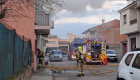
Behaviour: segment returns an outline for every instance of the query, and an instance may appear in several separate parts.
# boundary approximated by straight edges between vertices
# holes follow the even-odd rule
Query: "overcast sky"
[[[73,33],[75,35],[79,36],[83,36],[82,33],[83,32],[88,29],[97,25],[99,25],[103,22],[100,20],[105,19],[105,22],[112,21],[110,20],[119,19],[120,21],[120,13],[119,15],[118,11],[127,5],[127,1],[123,0],[91,0],[64,0],[64,6],[62,7],[66,8],[60,11],[60,12],[55,15],[55,24],[54,29],[51,30],[51,34],[58,35],[59,38],[67,38],[67,34],[69,33]]]

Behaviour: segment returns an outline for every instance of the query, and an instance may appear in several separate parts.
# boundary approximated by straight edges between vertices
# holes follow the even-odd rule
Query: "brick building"
[[[34,0],[27,1],[13,0],[1,0],[0,3],[4,3],[4,5],[1,4],[1,7],[0,12],[1,12],[7,9],[7,11],[5,11],[5,16],[4,14],[3,19],[1,15],[1,24],[2,23],[6,25],[7,25],[13,29],[15,29],[16,33],[20,36],[24,36],[26,38],[31,39],[32,49],[32,53],[34,58],[35,52],[35,36],[34,38],[35,34],[34,29],[35,28],[34,24],[35,18],[34,9],[33,4],[34,6]],[[32,63],[32,66],[34,66],[34,63]],[[2,16],[2,13],[0,13],[1,14]]]

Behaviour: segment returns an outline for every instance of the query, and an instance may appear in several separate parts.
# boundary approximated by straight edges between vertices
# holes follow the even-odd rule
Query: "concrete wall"
[[[129,18],[130,20],[129,21],[136,19],[137,19],[137,10],[135,8],[129,9],[129,14],[131,15],[127,17],[131,17]]]
[[[138,31],[140,31],[140,9],[137,9],[137,19]]]
[[[138,25],[136,24],[130,25],[130,21],[136,19],[137,19],[137,10],[135,9],[128,9],[120,13],[120,19],[121,17],[120,21],[121,19],[120,24],[120,30],[121,32],[119,33],[123,34],[121,35],[126,34],[134,32],[137,32],[138,30]],[[127,22],[128,23],[124,24],[124,17],[122,16],[126,15],[127,17]],[[137,22],[138,22],[138,21],[137,20]]]
[[[123,55],[122,56],[123,53],[122,52],[121,45],[109,45],[109,49],[115,50],[115,52],[116,52],[118,57],[118,61],[120,61]]]

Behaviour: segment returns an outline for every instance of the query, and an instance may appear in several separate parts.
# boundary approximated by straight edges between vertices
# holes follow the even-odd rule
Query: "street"
[[[35,77],[30,80],[39,80],[37,79],[44,80],[50,80],[48,79],[51,75],[52,78],[53,76],[52,80],[88,80],[86,79],[91,80],[116,80],[117,75],[117,71],[118,67],[117,65],[109,65],[112,64],[119,64],[117,63],[113,63],[115,62],[111,63],[111,61],[108,65],[100,66],[99,66],[96,68],[103,69],[111,69],[115,71],[111,73],[102,74],[98,75],[94,75],[92,74],[87,70],[84,71],[85,76],[81,77],[76,77],[77,73],[77,70],[70,70],[60,71],[62,72],[58,71],[54,71],[54,76],[52,73],[52,77],[51,74],[50,70],[46,69],[43,69],[39,70],[35,73],[36,77]],[[63,62],[51,62],[51,66],[56,67],[70,67],[78,65],[76,63],[76,61],[69,61],[67,58],[67,56],[63,56]],[[93,70],[93,72],[97,72],[98,73],[103,72],[107,72],[103,70],[98,71],[100,70]],[[91,66],[95,66],[93,65],[88,65]],[[49,74],[50,76],[46,76]]]
[[[140,0],[0,0],[0,49],[0,80],[140,80],[140,24]]]

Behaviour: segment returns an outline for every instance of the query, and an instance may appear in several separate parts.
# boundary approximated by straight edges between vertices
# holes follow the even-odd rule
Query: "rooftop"
[[[115,19],[115,20],[110,21],[106,23],[103,23],[104,24],[98,25],[98,26],[95,26],[83,32],[82,34],[86,34],[87,32],[91,32],[92,33],[93,32],[94,33],[97,29],[100,29],[101,30],[101,29],[120,28],[120,20]],[[96,29],[96,30],[92,30],[93,28]],[[93,31],[94,31],[94,32]]]

